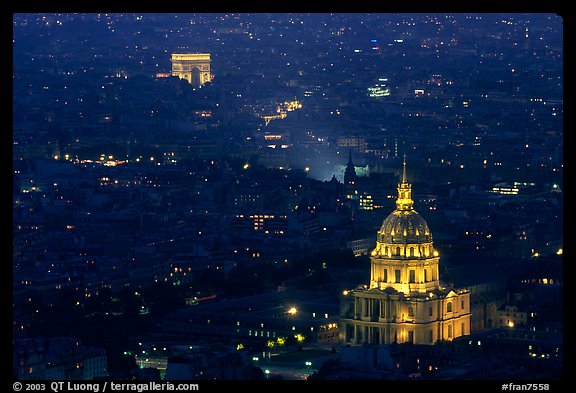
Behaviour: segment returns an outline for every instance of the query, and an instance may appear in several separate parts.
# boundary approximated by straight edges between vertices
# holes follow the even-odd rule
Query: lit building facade
[[[386,97],[390,95],[390,88],[385,84],[388,82],[387,78],[379,78],[378,83],[377,83],[372,86],[367,88],[367,92],[369,97],[374,98],[379,98]]]
[[[354,149],[357,153],[364,153],[368,145],[367,138],[350,136],[340,137],[337,140],[337,147],[346,147]]]
[[[181,79],[185,79],[189,83],[195,87],[203,86],[207,82],[211,82],[210,58],[210,54],[192,53],[194,54],[172,54],[171,58],[172,66],[172,76],[177,76]]]
[[[402,180],[398,187],[398,197],[395,210],[386,218],[377,234],[376,246],[371,253],[371,277],[369,285],[349,291],[344,291],[341,301],[340,338],[342,343],[351,345],[364,344],[385,344],[410,342],[416,344],[433,344],[439,340],[450,340],[470,333],[470,292],[466,289],[459,290],[442,286],[439,279],[439,255],[434,247],[431,233],[426,222],[413,208],[413,201],[411,197],[411,186],[406,179],[405,161]]]

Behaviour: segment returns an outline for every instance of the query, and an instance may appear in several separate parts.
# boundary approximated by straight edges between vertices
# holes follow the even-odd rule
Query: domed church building
[[[404,161],[402,180],[398,187],[398,196],[395,210],[386,218],[377,234],[377,245],[371,253],[371,277],[369,285],[349,291],[344,291],[341,300],[340,339],[343,344],[385,344],[396,343],[433,344],[439,340],[450,340],[470,333],[470,294],[468,289],[456,289],[443,286],[439,280],[439,254],[434,248],[432,235],[426,221],[413,207],[412,188],[406,179],[406,162]]]

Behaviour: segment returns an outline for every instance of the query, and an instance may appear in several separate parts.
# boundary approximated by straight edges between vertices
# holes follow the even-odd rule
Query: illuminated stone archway
[[[187,80],[192,86],[197,87],[204,85],[207,82],[211,82],[211,74],[210,63],[211,61],[210,54],[192,53],[190,54],[172,54],[171,60],[172,64],[172,76],[177,76],[181,79]]]

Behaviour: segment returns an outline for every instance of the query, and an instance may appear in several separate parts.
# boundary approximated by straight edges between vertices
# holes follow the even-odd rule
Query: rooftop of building
[[[338,296],[321,292],[292,289],[265,293],[246,297],[227,299],[193,306],[178,310],[169,315],[169,318],[179,319],[191,317],[195,315],[211,315],[221,318],[231,318],[256,320],[289,319],[297,323],[320,321],[326,322],[338,317],[339,309],[339,301]]]

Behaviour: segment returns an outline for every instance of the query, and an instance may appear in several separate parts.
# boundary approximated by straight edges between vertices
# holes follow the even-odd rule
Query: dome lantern
[[[406,156],[404,156],[402,180],[397,189],[398,191],[398,198],[396,202],[397,209],[400,210],[408,211],[413,209],[413,201],[411,197],[411,184],[408,183],[406,177]]]

